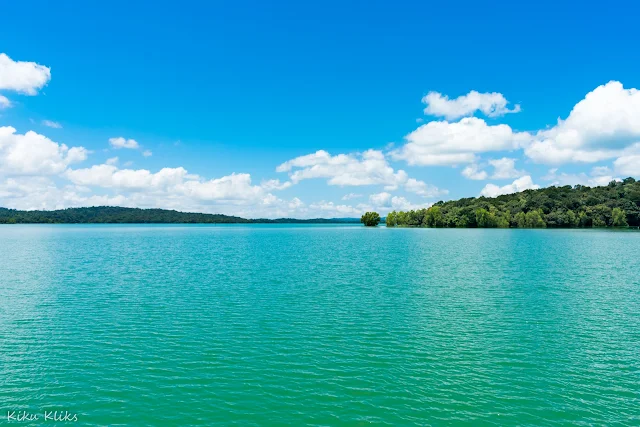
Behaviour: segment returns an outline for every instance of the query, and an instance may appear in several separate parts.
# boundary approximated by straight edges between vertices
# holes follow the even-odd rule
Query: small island
[[[361,217],[360,222],[363,223],[365,226],[370,227],[375,227],[379,224],[381,220],[379,214],[376,212],[367,212]]]

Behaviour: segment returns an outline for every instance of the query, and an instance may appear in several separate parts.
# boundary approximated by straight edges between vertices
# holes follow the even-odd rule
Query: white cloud
[[[173,209],[190,212],[220,213],[253,218],[298,217],[304,218],[321,216],[319,210],[310,209],[299,199],[283,200],[263,191],[260,187],[251,185],[250,177],[246,174],[233,174],[221,178],[206,180],[194,175],[185,174],[183,168],[167,169],[154,173],[146,171],[126,171],[104,165],[96,165],[91,168],[66,173],[55,179],[43,176],[31,177],[22,176],[3,180],[0,176],[0,205],[12,208],[29,210],[38,209],[58,209],[81,206],[102,206],[106,205],[130,207]],[[55,182],[68,176],[72,182],[61,186]]]
[[[620,82],[612,81],[595,89],[586,95],[584,99],[575,105],[566,120],[559,119],[556,126],[533,133],[513,131],[508,125],[488,126],[482,118],[466,117],[457,122],[435,121],[423,125],[405,137],[407,143],[399,149],[391,152],[392,158],[405,160],[412,165],[454,165],[477,162],[477,153],[523,149],[526,156],[539,163],[553,164],[576,163],[591,163],[613,158],[635,155],[640,151],[640,98],[640,91],[633,88],[626,90]],[[499,94],[481,94],[472,92],[468,95],[451,100],[435,92],[425,97],[428,113],[454,119],[481,111],[488,115],[499,115],[508,111],[506,99]],[[495,179],[506,179],[527,174],[514,168],[495,171]],[[471,166],[462,174],[468,177],[481,178],[484,173],[477,167]]]
[[[183,168],[164,168],[155,173],[149,171],[144,169],[135,170],[129,169],[120,169],[116,166],[111,164],[105,164],[101,165],[95,165],[89,168],[79,169],[70,169],[65,172],[64,176],[76,185],[133,190],[144,190],[151,191],[167,189],[167,187],[174,186],[181,184],[188,175],[187,171]]]
[[[448,120],[455,120],[462,117],[473,115],[476,111],[480,111],[488,117],[496,117],[504,115],[508,113],[516,113],[521,110],[520,105],[515,105],[513,109],[509,109],[507,106],[509,102],[501,93],[480,93],[476,91],[472,91],[467,94],[454,99],[449,99],[449,97],[437,92],[429,92],[422,100],[427,106],[424,110],[425,114],[442,117]]]
[[[529,189],[537,189],[541,187],[533,182],[531,176],[527,175],[517,179],[510,184],[500,187],[494,184],[487,184],[482,190],[480,194],[481,196],[490,197],[496,197],[500,195],[509,194],[520,192]]]
[[[439,189],[438,187],[428,184],[423,181],[410,178],[406,182],[404,186],[406,191],[414,193],[423,197],[435,197],[448,194],[448,190],[443,189]]]
[[[241,201],[251,200],[265,196],[262,187],[251,185],[251,178],[249,174],[242,173],[236,174],[235,173],[224,177],[205,181],[192,179],[185,182],[176,189],[187,196],[202,200],[210,200]]]
[[[395,189],[399,185],[404,184],[408,178],[407,174],[402,170],[395,171],[387,162],[383,153],[376,150],[368,150],[359,155],[355,154],[340,154],[332,156],[323,149],[314,153],[298,157],[283,163],[276,168],[276,172],[289,172],[290,178],[294,184],[306,179],[327,178],[329,185],[350,186],[355,186],[379,184],[385,185],[387,189]]]
[[[490,126],[483,120],[472,116],[453,123],[445,121],[434,121],[423,125],[405,137],[406,144],[399,149],[391,152],[393,158],[407,161],[411,165],[453,165],[471,163],[476,160],[476,153],[517,149],[523,144],[528,142],[532,136],[525,132],[515,132],[506,124]]]
[[[543,176],[542,180],[547,181],[551,181],[550,185],[561,186],[572,185],[599,186],[604,186],[613,181],[620,181],[620,178],[613,176],[613,172],[607,167],[593,167],[589,175],[583,172],[575,174],[559,173],[557,168],[550,169],[547,175]]]
[[[140,148],[138,142],[133,139],[126,139],[123,137],[115,137],[109,139],[110,146],[116,149],[126,148],[127,149],[136,149]]]
[[[304,202],[302,202],[299,198],[295,197],[288,203],[288,207],[291,209],[296,209],[300,208],[304,206]]]
[[[640,140],[640,92],[636,89],[625,89],[620,82],[612,81],[604,85],[600,86],[589,93],[573,108],[566,120],[559,119],[557,125],[552,128],[537,132],[534,141],[525,148],[525,154],[536,162],[549,164],[578,163],[592,163],[623,155],[630,146]]]
[[[469,179],[474,180],[483,180],[487,179],[488,175],[486,171],[480,169],[477,164],[473,163],[468,166],[461,171],[462,175]]]
[[[406,211],[427,208],[433,205],[433,203],[414,204],[409,201],[405,197],[395,196],[391,198],[391,205],[390,209],[383,210],[383,212],[387,213],[392,210]]]
[[[12,105],[10,100],[4,96],[0,95],[0,109],[3,109],[11,107]]]
[[[491,126],[478,117],[464,117],[459,122],[435,121],[422,125],[405,137],[404,145],[394,150],[390,144],[384,151],[368,150],[361,153],[331,155],[323,150],[284,162],[275,170],[289,175],[289,180],[270,179],[254,185],[249,174],[236,173],[212,179],[189,174],[185,168],[175,167],[153,171],[120,166],[117,156],[109,159],[104,164],[75,169],[72,165],[87,158],[88,151],[82,147],[66,147],[32,131],[20,135],[11,127],[0,127],[0,205],[19,208],[36,209],[106,204],[223,213],[251,217],[327,217],[358,216],[369,209],[383,214],[391,210],[407,210],[428,207],[431,203],[415,204],[405,198],[390,194],[398,189],[424,197],[435,197],[448,192],[423,181],[408,177],[405,171],[395,169],[389,162],[391,158],[403,160],[412,165],[463,165],[462,175],[470,179],[517,179],[505,186],[487,184],[480,193],[485,196],[495,196],[539,187],[525,171],[516,169],[516,156],[487,160],[483,153],[521,150],[534,161],[546,163],[593,162],[604,159],[616,159],[610,167],[598,166],[589,172],[563,173],[554,168],[542,179],[556,185],[578,184],[589,185],[605,185],[621,176],[640,176],[640,95],[636,89],[624,89],[619,82],[611,82],[592,91],[574,107],[566,120],[559,120],[557,126],[532,133],[515,131],[506,125]],[[380,185],[385,191],[372,194],[356,206],[328,201],[305,203],[297,197],[289,200],[280,199],[270,192],[287,189],[305,179],[325,179],[329,185],[348,186]],[[450,119],[471,115],[479,111],[489,116],[497,116],[518,108],[508,109],[506,99],[492,96],[501,94],[471,94],[451,100],[439,94],[433,95],[427,107],[433,113]],[[135,140],[118,137],[109,139],[110,147],[136,149],[146,156],[152,154]],[[357,199],[363,194],[348,193],[341,200]],[[0,95],[0,108],[11,101]],[[56,127],[57,123],[42,121],[44,125]]]
[[[262,187],[251,184],[251,178],[249,174],[233,174],[215,179],[205,180],[198,176],[190,174],[183,167],[171,168],[164,168],[154,173],[145,169],[119,169],[116,165],[104,164],[82,169],[68,169],[63,176],[76,185],[111,189],[117,192],[133,192],[144,193],[160,200],[172,199],[183,197],[195,201],[222,201],[230,203],[245,201],[255,201],[271,195],[266,193]]]
[[[505,157],[500,159],[495,159],[489,160],[489,164],[494,167],[494,172],[491,178],[494,179],[506,179],[517,178],[526,175],[525,171],[515,169],[515,165],[516,159],[512,158],[507,158]]]
[[[362,203],[354,206],[343,204],[335,204],[334,202],[322,201],[317,203],[313,203],[304,209],[303,213],[305,217],[358,217],[368,211],[376,211],[384,215],[393,210],[411,210],[427,208],[434,203],[413,204],[404,197],[394,196],[387,192],[370,194],[368,203]]]
[[[640,177],[640,155],[638,154],[633,155],[623,156],[615,160],[613,164],[616,172],[626,177],[630,176],[633,177]]]
[[[146,150],[142,152],[142,154],[144,157],[148,157],[152,156],[152,151],[150,150]]]
[[[62,125],[60,123],[53,121],[47,120],[43,120],[42,123],[42,125],[49,127],[58,129],[62,128]]]
[[[0,90],[8,90],[30,95],[36,95],[38,90],[45,86],[51,77],[50,68],[38,64],[34,62],[14,61],[4,53],[0,53]]]
[[[354,216],[356,217],[361,215],[365,212],[363,210],[347,205],[342,204],[338,205],[333,202],[321,201],[322,202],[313,203],[308,206],[312,211],[316,212],[316,215],[312,215],[310,216],[327,217],[345,217]]]
[[[369,200],[370,202],[373,206],[382,207],[386,207],[390,206],[391,202],[392,195],[390,193],[386,192],[380,192],[382,193],[373,194],[369,196]]]
[[[84,147],[75,147],[69,148],[63,144],[59,144],[33,131],[29,131],[23,135],[16,133],[16,129],[12,127],[0,127],[0,174],[9,175],[49,175],[61,173],[71,164],[85,160],[89,152]]]
[[[47,177],[29,177],[24,176],[9,178],[0,182],[0,198],[2,205],[10,208],[26,210],[43,210],[62,209],[70,207],[93,206],[131,206],[127,201],[126,197],[120,195],[116,196],[85,194],[87,190],[74,186],[57,187],[54,181]]]
[[[414,204],[405,198],[400,196],[393,196],[387,192],[382,192],[369,195],[369,204],[361,204],[356,207],[362,212],[371,211],[377,211],[385,214],[393,210],[401,210],[403,211],[427,208],[434,203],[430,203]]]
[[[364,195],[361,194],[353,193],[349,193],[345,195],[340,199],[347,201],[345,200],[357,199],[355,198],[360,198]]]
[[[288,188],[293,184],[289,181],[283,182],[277,179],[270,179],[272,180],[268,180],[261,183],[261,187],[268,191],[277,190],[283,190]]]

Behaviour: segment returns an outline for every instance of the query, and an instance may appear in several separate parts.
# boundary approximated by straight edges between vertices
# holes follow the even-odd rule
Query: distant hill
[[[66,224],[85,223],[199,223],[221,224],[226,223],[360,223],[358,218],[338,218],[326,219],[322,218],[301,220],[289,218],[275,219],[257,219],[253,220],[234,216],[215,214],[191,213],[160,209],[146,209],[102,206],[98,207],[73,208],[50,211],[24,211],[0,208],[0,224],[31,223],[62,223]]]

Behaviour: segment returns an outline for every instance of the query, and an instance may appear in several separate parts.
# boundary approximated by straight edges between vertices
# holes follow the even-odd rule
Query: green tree
[[[522,228],[526,227],[526,216],[524,212],[519,212],[515,215],[514,220],[518,228]]]
[[[380,221],[380,217],[378,213],[376,212],[366,212],[361,218],[360,222],[369,227],[374,227],[378,225]]]
[[[482,228],[493,228],[497,227],[497,222],[495,214],[483,208],[476,209],[476,219],[477,227]]]
[[[500,215],[496,217],[496,226],[499,228],[509,228],[510,226],[510,221],[506,215]]]
[[[543,215],[541,211],[533,210],[526,213],[525,218],[525,223],[527,228],[546,228],[546,224],[543,218]]]
[[[624,210],[621,209],[616,207],[612,211],[612,225],[615,227],[624,227],[628,226],[628,224]]]
[[[399,226],[406,226],[407,224],[407,213],[403,211],[399,211],[401,212],[397,212],[396,217],[396,224]]]
[[[397,224],[397,214],[395,210],[392,212],[388,213],[388,214],[386,217],[386,226],[389,227],[395,227]]]
[[[444,216],[440,207],[434,205],[429,208],[426,212],[424,216],[423,222],[423,226],[430,227],[443,227],[445,224],[445,220]]]

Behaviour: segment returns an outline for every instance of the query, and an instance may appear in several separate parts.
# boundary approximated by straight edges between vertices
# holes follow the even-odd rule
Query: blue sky
[[[431,4],[427,2],[151,2],[31,2],[4,4],[0,47],[0,121],[0,205],[31,210],[106,204],[226,213],[257,217],[358,216],[362,211],[418,208],[439,200],[511,192],[539,186],[575,184],[599,185],[617,178],[640,175],[640,95],[640,57],[635,54],[640,37],[636,21],[640,7],[632,2],[571,5],[563,2]]]

